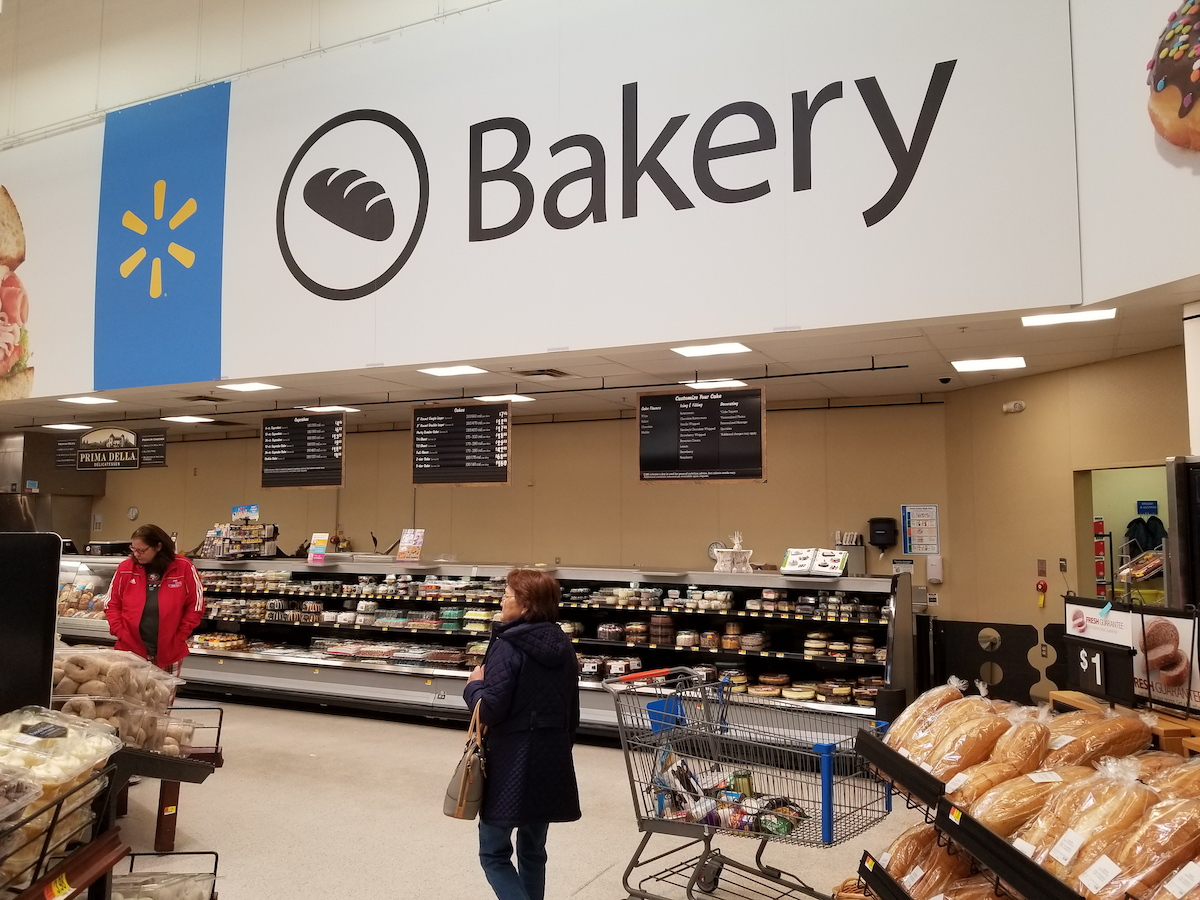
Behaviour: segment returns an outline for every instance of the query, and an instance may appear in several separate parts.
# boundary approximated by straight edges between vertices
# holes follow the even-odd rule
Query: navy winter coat
[[[485,678],[468,684],[463,694],[469,709],[480,703],[480,721],[488,727],[486,738],[486,777],[481,819],[492,826],[505,827],[578,820],[581,816],[571,749],[579,722],[578,672],[575,654],[569,640],[556,623],[516,621],[495,625],[486,659]]]

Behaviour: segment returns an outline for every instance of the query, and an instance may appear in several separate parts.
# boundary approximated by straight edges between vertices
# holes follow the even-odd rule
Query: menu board
[[[761,389],[732,390],[639,396],[639,449],[640,478],[644,481],[690,479],[762,479],[764,418]]]
[[[341,413],[265,418],[263,423],[262,466],[262,488],[343,486],[344,417]]]
[[[507,483],[510,431],[510,406],[507,402],[457,406],[414,408],[413,439],[413,484],[437,484]]]

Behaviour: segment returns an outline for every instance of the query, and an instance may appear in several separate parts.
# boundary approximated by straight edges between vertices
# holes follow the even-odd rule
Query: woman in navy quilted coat
[[[579,721],[578,671],[574,648],[556,622],[562,590],[554,578],[537,570],[515,569],[509,572],[499,620],[494,626],[485,662],[473,670],[463,695],[469,708],[479,707],[481,723],[486,726],[486,780],[479,827],[481,865],[498,900],[543,900],[545,890],[546,844],[549,823],[579,820],[581,814],[571,748]],[[514,828],[516,832],[516,867],[512,861]]]

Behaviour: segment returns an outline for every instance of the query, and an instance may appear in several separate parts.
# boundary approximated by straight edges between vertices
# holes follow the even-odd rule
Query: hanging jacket
[[[1133,558],[1151,549],[1156,549],[1152,544],[1153,537],[1145,519],[1139,517],[1129,522],[1124,538],[1128,548],[1129,556]],[[1161,544],[1161,537],[1158,543]]]
[[[579,722],[579,692],[576,656],[569,640],[555,622],[529,622],[520,619],[494,626],[482,680],[468,683],[463,695],[470,710],[479,705],[481,723],[488,727],[486,738],[486,774],[481,819],[492,826],[505,827],[578,820],[581,815],[571,748]]]
[[[159,630],[156,664],[164,669],[182,660],[188,653],[187,640],[204,616],[204,601],[200,577],[194,565],[183,556],[176,556],[163,574],[158,592]],[[147,659],[147,649],[140,635],[140,624],[146,601],[146,569],[132,558],[126,558],[119,565],[113,579],[106,607],[106,614],[111,633],[117,637],[116,649],[131,651]]]

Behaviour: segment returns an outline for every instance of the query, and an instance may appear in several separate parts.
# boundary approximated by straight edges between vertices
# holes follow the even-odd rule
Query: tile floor
[[[183,785],[178,814],[177,850],[217,850],[220,856],[218,891],[222,900],[316,900],[329,897],[400,898],[407,900],[439,900],[492,897],[477,862],[476,824],[445,818],[440,811],[446,782],[461,751],[465,727],[223,703],[226,712],[223,742],[227,764],[202,785]],[[623,757],[617,745],[584,741],[574,751],[584,816],[581,822],[551,826],[547,899],[618,900],[627,896],[621,884],[623,871],[639,840]],[[862,836],[827,850],[776,844],[767,848],[766,861],[793,873],[824,895],[854,871],[864,847],[881,853],[895,835],[918,819],[900,803],[893,813]],[[120,821],[123,834],[137,852],[151,850],[158,782],[147,780],[131,789],[129,816]],[[716,842],[731,856],[752,860],[758,843],[729,837]],[[683,891],[661,891],[666,895],[683,897]]]

